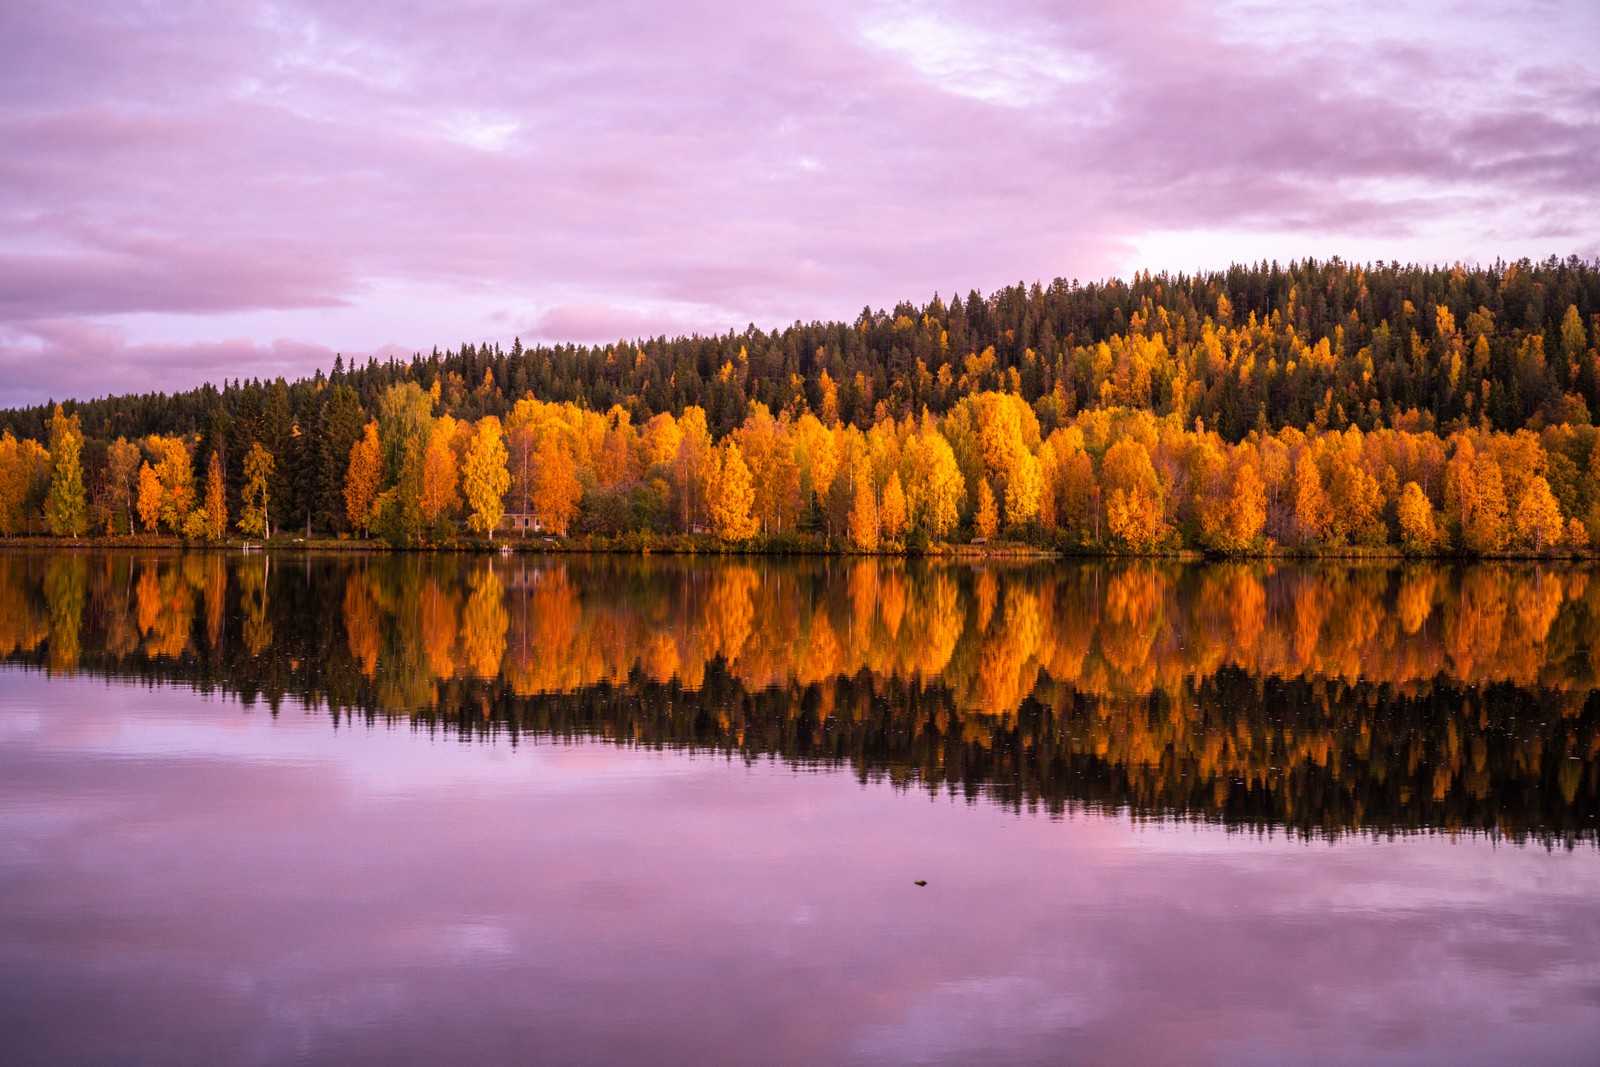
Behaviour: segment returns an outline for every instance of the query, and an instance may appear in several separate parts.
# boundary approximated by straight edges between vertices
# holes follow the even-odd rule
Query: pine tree
[[[352,529],[344,493],[351,449],[362,438],[366,417],[355,391],[347,385],[339,384],[329,389],[319,417],[320,432],[316,435],[320,443],[318,460],[320,464],[313,507],[313,520],[316,527],[329,532],[343,532]]]

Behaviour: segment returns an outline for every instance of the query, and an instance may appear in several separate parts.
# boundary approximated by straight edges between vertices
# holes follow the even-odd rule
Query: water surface
[[[444,1062],[1589,1063],[1600,1044],[1600,785],[1592,633],[1600,633],[1600,586],[1586,569],[1097,565],[973,567],[888,561],[715,561],[91,554],[0,554],[0,1060],[21,1063],[429,1063]]]

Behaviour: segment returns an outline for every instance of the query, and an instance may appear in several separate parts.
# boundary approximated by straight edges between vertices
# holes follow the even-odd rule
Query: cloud
[[[365,348],[510,339],[482,306],[511,307],[559,340],[600,339],[611,321],[624,332],[840,317],[941,291],[1194,265],[1135,260],[1156,233],[1219,234],[1218,266],[1267,240],[1283,259],[1389,236],[1420,258],[1490,260],[1509,251],[1564,255],[1599,241],[1600,69],[1582,44],[1600,30],[1591,4],[1547,3],[1535,21],[1517,9],[1474,4],[1443,20],[1425,3],[1267,5],[1179,3],[924,2],[654,5],[633,0],[546,8],[488,1],[463,7],[416,0],[397,10],[287,2],[260,8],[81,3],[10,3],[0,15],[10,57],[0,76],[0,326],[72,318],[121,326],[130,346],[217,342],[249,311],[310,312],[301,327],[247,335],[259,347],[286,335]],[[397,334],[390,311],[423,293],[459,292],[460,314]]]
[[[671,313],[655,314],[637,309],[599,304],[571,303],[552,307],[527,324],[522,333],[529,339],[552,342],[603,343],[621,340],[634,340],[662,336],[683,336],[698,332],[702,334],[721,332],[716,325],[703,321],[696,322]]]
[[[192,344],[131,344],[120,328],[68,319],[31,324],[31,336],[0,336],[0,405],[17,406],[38,403],[44,399],[91,398],[113,394],[184,390],[206,381],[304,376],[331,365],[337,353],[318,345],[282,339],[261,343],[244,338]]]

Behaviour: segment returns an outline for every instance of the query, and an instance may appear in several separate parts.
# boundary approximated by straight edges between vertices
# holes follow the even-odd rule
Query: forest
[[[1600,265],[1573,259],[1466,268],[1305,261],[1081,285],[1062,280],[860,314],[855,321],[583,347],[482,346],[330,369],[300,381],[229,381],[183,393],[112,397],[0,412],[0,536],[155,536],[204,543],[292,534],[406,546],[457,545],[534,535],[592,545],[714,544],[771,550],[920,551],[979,540],[1085,553],[1402,551],[1433,556],[1588,553],[1600,524],[1600,439],[1590,417],[1600,398]]]

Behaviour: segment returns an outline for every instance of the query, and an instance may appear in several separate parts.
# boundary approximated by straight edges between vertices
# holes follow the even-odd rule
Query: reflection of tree
[[[144,636],[145,653],[154,657],[180,658],[189,650],[195,613],[194,591],[175,560],[169,565],[150,560],[144,564],[135,588],[139,632]]]
[[[80,635],[87,589],[86,559],[76,553],[54,555],[49,559],[44,580],[46,601],[50,612],[49,665],[52,671],[72,671],[77,668],[81,650]]]
[[[509,624],[501,583],[491,569],[485,567],[474,571],[468,582],[471,590],[461,616],[461,647],[467,667],[473,676],[491,680],[498,676],[506,646],[506,634]]]
[[[368,577],[360,572],[351,572],[346,580],[343,602],[343,618],[349,652],[362,674],[369,680],[374,677],[381,648],[381,625],[377,602],[367,587]]]
[[[274,641],[274,626],[267,613],[267,581],[270,559],[263,555],[250,557],[240,562],[237,569],[243,625],[242,634],[246,648],[252,656],[258,656],[267,651]]]
[[[854,762],[864,771],[1063,807],[1089,803],[1327,832],[1392,825],[1592,833],[1600,749],[1594,648],[1600,639],[1600,584],[1562,567],[1308,567],[1246,563],[1190,568],[1147,562],[1030,569],[885,559],[726,563],[625,558],[489,561],[433,557],[311,558],[287,566],[261,556],[0,554],[0,655],[45,667],[190,681],[277,704],[290,695],[343,715],[409,714],[423,721],[586,734]],[[608,708],[600,720],[550,718],[575,706]],[[626,694],[666,702],[627,711]]]

